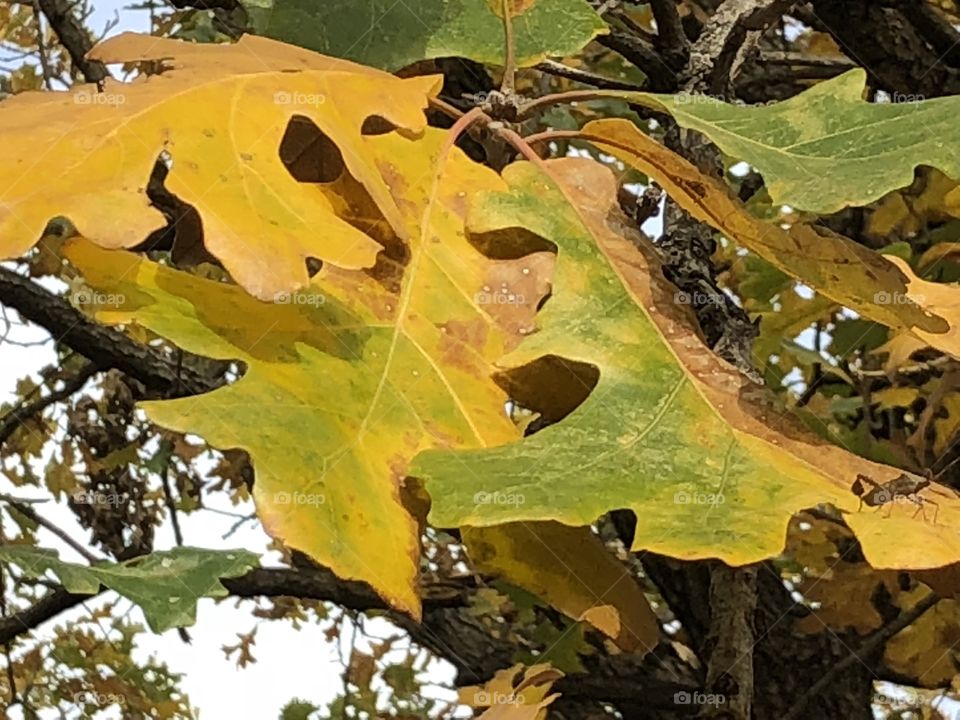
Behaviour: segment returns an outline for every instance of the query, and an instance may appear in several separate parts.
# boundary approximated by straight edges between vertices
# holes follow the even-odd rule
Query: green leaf
[[[197,601],[202,597],[225,597],[228,593],[218,579],[240,576],[258,564],[258,555],[244,550],[220,551],[189,547],[157,552],[122,563],[86,566],[60,561],[57,551],[31,546],[0,546],[0,559],[16,564],[31,577],[41,577],[48,571],[53,572],[70,593],[97,593],[101,585],[113,590],[140,606],[152,630],[159,633],[174,627],[191,626],[195,621]]]
[[[860,472],[882,483],[900,474],[896,469],[871,463],[802,432],[764,389],[756,387],[711,353],[692,329],[696,321],[663,277],[655,249],[636,236],[616,207],[616,181],[609,170],[589,160],[567,158],[546,162],[553,183],[529,163],[514,163],[503,172],[512,192],[479,196],[467,224],[474,233],[508,232],[520,227],[558,245],[558,256],[551,296],[538,317],[540,329],[501,361],[518,403],[563,419],[516,443],[495,449],[423,452],[415,460],[411,473],[424,480],[432,498],[431,520],[438,526],[488,526],[509,522],[552,519],[568,525],[586,525],[613,508],[630,508],[638,518],[633,550],[648,550],[686,559],[718,557],[735,566],[780,554],[790,518],[798,511],[821,503],[834,503],[857,534],[870,563],[878,567],[944,565],[960,558],[960,531],[945,532],[945,512],[960,514],[960,501],[945,489],[937,488],[940,519],[936,527],[913,516],[913,508],[893,507],[889,517],[861,511],[850,485]],[[600,372],[596,384],[582,403],[559,414],[523,381],[530,376],[559,396],[582,380],[575,370],[585,364]],[[902,541],[890,545],[892,532]]]
[[[310,702],[294,698],[281,709],[280,720],[308,720],[312,715],[321,709]]]
[[[954,179],[960,178],[960,97],[947,97],[913,102],[870,103],[863,100],[867,72],[858,68],[821,83],[786,101],[763,106],[737,106],[706,96],[688,95],[629,94],[632,100],[669,112],[681,126],[704,133],[727,154],[750,163],[762,174],[773,201],[821,214],[836,212],[846,206],[864,206],[893,190],[911,184],[917,165],[935,166]]]
[[[504,64],[505,48],[503,21],[491,10],[491,0],[313,0],[239,0],[247,10],[256,33],[327,54],[390,70],[394,70],[424,59],[451,56],[466,57],[483,63]],[[536,0],[531,7],[513,18],[517,63],[522,66],[533,65],[548,56],[564,56],[578,51],[607,26],[584,0]]]

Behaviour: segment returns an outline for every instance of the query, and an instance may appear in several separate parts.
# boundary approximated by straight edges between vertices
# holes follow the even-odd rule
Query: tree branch
[[[804,695],[797,699],[791,710],[781,720],[795,720],[808,716],[804,711],[809,702],[827,687],[842,673],[857,663],[865,664],[868,668],[873,664],[869,660],[870,656],[879,651],[888,640],[914,622],[940,601],[941,597],[932,591],[912,608],[899,614],[894,620],[876,631],[855,650],[851,650],[845,658],[836,664],[815,683],[809,689]]]
[[[960,94],[960,69],[951,63],[960,61],[957,48],[948,49],[960,39],[956,32],[938,19],[935,25],[928,15],[916,8],[920,0],[899,2],[870,0],[814,0],[812,4],[814,18],[837,42],[846,55],[868,70],[874,83],[887,92],[935,97]]]
[[[571,67],[552,60],[546,60],[534,66],[539,70],[545,73],[572,80],[598,88],[607,89],[633,91],[643,91],[644,88],[631,83],[608,78],[598,74]]]
[[[91,363],[86,365],[75,375],[66,381],[63,388],[52,392],[46,396],[26,405],[15,407],[0,419],[0,446],[2,446],[18,427],[29,418],[40,413],[48,406],[65,399],[81,389],[85,383],[100,370],[97,366]]]
[[[98,83],[110,76],[103,62],[87,59],[86,55],[93,46],[93,42],[87,30],[73,12],[74,3],[67,0],[38,0],[39,7],[71,58],[73,65],[83,76],[87,82]]]
[[[695,86],[705,93],[723,96],[727,95],[741,65],[753,49],[763,31],[792,7],[793,0],[725,0],[712,17],[690,52],[690,59],[684,75],[684,87]]]
[[[718,561],[711,563],[709,599],[711,613],[708,640],[710,651],[707,667],[707,692],[725,698],[722,704],[706,706],[700,717],[722,717],[728,720],[749,720],[752,716],[752,707],[754,688],[754,667],[753,656],[756,639],[753,623],[753,617],[757,603],[757,565],[735,568]]]
[[[682,23],[675,0],[651,0],[650,7],[657,25],[657,47],[669,63],[678,70],[686,64],[690,50],[690,45],[683,28]]]
[[[676,73],[649,43],[642,39],[618,30],[613,30],[608,34],[598,36],[596,41],[618,53],[646,74],[649,84],[649,90],[655,92],[668,92],[675,91],[678,86],[678,79]]]
[[[101,562],[103,558],[98,557],[81,544],[72,538],[62,529],[52,522],[48,520],[32,509],[29,504],[5,494],[0,494],[0,501],[5,502],[26,518],[45,528],[62,540],[90,563]]]
[[[50,332],[56,342],[64,344],[87,358],[100,370],[115,368],[142,383],[150,392],[167,397],[181,397],[211,390],[223,383],[222,378],[212,378],[196,369],[188,362],[178,364],[167,358],[157,349],[137,343],[119,331],[99,325],[74,308],[65,300],[33,282],[5,268],[0,267],[0,303],[16,310],[26,319],[43,327]]]

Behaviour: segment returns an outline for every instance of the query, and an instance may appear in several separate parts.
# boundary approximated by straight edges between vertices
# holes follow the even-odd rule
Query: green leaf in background
[[[70,593],[97,593],[102,584],[140,606],[152,631],[159,633],[174,627],[185,627],[195,624],[197,600],[202,597],[224,597],[229,593],[219,582],[219,578],[238,577],[259,564],[258,555],[244,550],[220,551],[189,547],[157,552],[122,563],[85,566],[61,561],[56,551],[29,546],[0,546],[0,560],[16,564],[31,577],[41,577],[48,571],[53,572]]]
[[[954,179],[960,178],[960,97],[950,97],[908,102],[870,103],[863,100],[866,72],[860,68],[818,84],[786,101],[763,106],[734,106],[703,95],[680,95],[629,94],[630,99],[668,112],[684,127],[704,133],[727,154],[750,163],[762,174],[774,202],[821,214],[832,213],[846,206],[864,206],[892,190],[910,185],[917,165],[935,166]]]
[[[505,48],[503,21],[493,11],[488,0],[275,0],[239,0],[247,10],[254,32],[326,54],[390,70],[395,70],[421,60],[449,56],[465,57],[483,63],[504,64]],[[534,0],[532,5],[512,19],[518,66],[534,65],[548,56],[561,56],[575,53],[606,28],[598,14],[583,0]]]
[[[568,525],[588,525],[610,509],[630,508],[638,519],[633,547],[689,560],[716,557],[734,566],[754,562],[781,553],[789,521],[800,510],[822,503],[835,504],[857,535],[869,561],[877,567],[941,566],[960,559],[960,529],[955,530],[945,514],[960,514],[960,500],[938,487],[940,521],[936,527],[904,512],[885,517],[873,512],[859,512],[859,501],[849,488],[859,472],[883,482],[900,474],[896,469],[877,465],[806,434],[760,389],[712,354],[694,330],[690,310],[663,277],[654,247],[633,233],[616,206],[616,181],[610,170],[590,160],[569,158],[547,161],[551,182],[531,163],[513,163],[503,173],[511,192],[478,195],[467,223],[473,233],[511,233],[520,227],[554,243],[559,249],[550,298],[538,315],[538,330],[501,361],[511,395],[522,405],[560,420],[521,441],[493,449],[456,451],[428,450],[416,457],[410,474],[423,480],[432,499],[430,521],[438,527],[489,526],[510,522],[553,519]],[[576,365],[594,367],[600,374],[585,400],[558,414],[524,378],[552,375],[540,385],[560,394],[559,388],[586,384],[574,369]],[[553,356],[555,371],[539,363]],[[891,532],[901,540],[891,546]]]

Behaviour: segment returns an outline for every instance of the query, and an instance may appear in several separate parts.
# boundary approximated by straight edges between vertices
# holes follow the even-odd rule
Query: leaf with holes
[[[488,526],[518,521],[555,520],[570,525],[587,525],[609,510],[629,507],[638,517],[634,547],[685,559],[717,557],[734,566],[754,562],[780,554],[790,518],[801,509],[830,502],[842,510],[874,567],[935,567],[960,560],[960,499],[937,485],[927,495],[939,503],[939,520],[914,516],[915,505],[900,502],[887,513],[861,512],[850,485],[861,472],[882,483],[900,473],[812,437],[773,403],[769,395],[712,354],[692,329],[696,325],[688,306],[677,302],[651,246],[639,239],[616,207],[616,180],[607,168],[586,159],[560,159],[546,164],[554,183],[528,162],[509,166],[504,174],[511,192],[484,195],[472,206],[469,227],[476,233],[530,232],[557,245],[558,256],[551,298],[538,316],[539,330],[503,359],[512,398],[559,421],[520,442],[493,449],[424,452],[416,458],[411,472],[424,480],[433,500],[431,519],[438,526]],[[537,377],[544,387],[592,388],[585,400],[565,398],[556,393],[553,407],[525,377]],[[525,501],[476,503],[476,496],[494,484]]]
[[[117,306],[95,306],[99,321],[140,324],[192,353],[242,361],[247,371],[238,382],[202,396],[143,404],[151,420],[175,431],[196,433],[216,447],[246,449],[257,473],[253,493],[266,531],[345,577],[366,580],[395,606],[418,614],[419,529],[404,502],[416,500],[401,491],[408,462],[419,451],[432,446],[484,447],[514,440],[520,432],[502,411],[507,396],[491,378],[493,361],[514,345],[523,327],[531,325],[537,300],[546,292],[533,258],[490,260],[467,241],[463,220],[468,193],[505,187],[495,172],[474,163],[455,147],[441,163],[446,133],[431,129],[418,139],[390,133],[363,140],[408,223],[422,230],[407,246],[394,237],[384,239],[387,249],[376,267],[365,273],[325,266],[309,285],[280,305],[260,302],[237,287],[198,278],[124,253],[103,250],[80,239],[67,242],[65,253],[96,291],[119,300]]]
[[[370,235],[342,218],[341,200],[329,197],[318,185],[297,181],[280,156],[290,120],[298,115],[316,126],[324,164],[315,180],[329,182],[348,176],[353,182],[347,201],[355,204],[367,198],[396,234],[405,239],[415,230],[399,210],[363,139],[370,117],[416,134],[424,132],[426,101],[439,90],[439,78],[423,77],[400,80],[384,73],[249,35],[235,44],[201,45],[126,33],[95,47],[92,56],[106,62],[147,62],[169,68],[126,85],[109,81],[101,92],[89,85],[70,92],[24,93],[4,102],[0,111],[0,134],[5,140],[0,175],[0,259],[20,256],[36,242],[52,215],[66,215],[78,230],[108,248],[136,247],[163,224],[163,217],[147,197],[148,182],[158,156],[165,150],[173,162],[165,181],[166,189],[199,212],[203,245],[245,289],[263,300],[305,285],[308,279],[306,260],[313,257],[347,269],[373,266],[380,246]]]

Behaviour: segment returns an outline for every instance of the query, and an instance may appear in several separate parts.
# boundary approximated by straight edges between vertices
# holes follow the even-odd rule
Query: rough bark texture
[[[86,55],[93,45],[89,32],[76,16],[74,3],[67,0],[38,0],[39,7],[69,54],[74,67],[87,83],[97,83],[107,78],[109,74],[104,64],[95,60],[87,60]]]
[[[834,37],[841,48],[851,59],[867,69],[873,83],[887,92],[927,97],[960,94],[960,70],[954,63],[960,62],[955,44],[957,33],[949,25],[935,17],[919,0],[899,3],[881,2],[874,0],[818,0],[812,4],[814,17]]]

